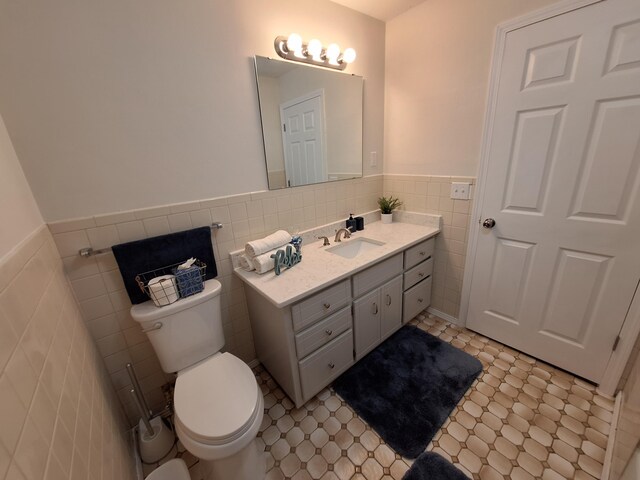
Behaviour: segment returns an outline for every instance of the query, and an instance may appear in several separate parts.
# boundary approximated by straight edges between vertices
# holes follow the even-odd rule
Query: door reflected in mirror
[[[256,56],[255,63],[269,190],[362,177],[362,144],[363,78],[357,76],[310,66]]]

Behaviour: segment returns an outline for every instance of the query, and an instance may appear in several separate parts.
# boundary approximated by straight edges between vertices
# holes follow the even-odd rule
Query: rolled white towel
[[[264,238],[248,242],[245,247],[245,253],[249,256],[253,258],[268,252],[272,250],[287,244],[291,241],[291,235],[287,232],[283,230],[280,230]]]
[[[255,257],[251,259],[257,273],[260,274],[267,273],[275,268],[275,259],[270,257],[277,252],[278,248]]]
[[[252,260],[249,256],[245,254],[241,254],[238,258],[238,262],[241,268],[247,271],[250,271],[255,270],[255,267]]]

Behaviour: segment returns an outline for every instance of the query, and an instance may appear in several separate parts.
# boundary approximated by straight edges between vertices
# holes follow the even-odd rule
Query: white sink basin
[[[354,258],[365,252],[376,249],[386,243],[363,237],[361,238],[356,238],[345,240],[339,244],[326,249],[327,251],[348,259]]]

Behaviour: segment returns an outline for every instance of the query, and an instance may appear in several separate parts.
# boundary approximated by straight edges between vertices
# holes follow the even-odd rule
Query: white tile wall
[[[282,228],[293,232],[347,218],[349,214],[377,209],[377,198],[382,194],[383,180],[381,176],[273,191],[265,191],[100,216],[53,223],[49,225],[88,328],[94,338],[131,423],[137,416],[128,393],[129,383],[124,370],[127,362],[133,362],[151,407],[160,409],[164,400],[160,386],[172,378],[163,373],[149,342],[129,315],[130,305],[114,257],[110,253],[88,258],[79,258],[77,250],[91,246],[96,249],[127,241],[135,240],[209,224],[213,221],[224,223],[224,228],[213,232],[212,237],[219,278],[223,286],[222,301],[223,322],[227,349],[248,362],[256,358],[242,283],[233,274],[229,252],[242,247],[249,240],[261,237]]]
[[[36,480],[47,479],[98,480],[135,479],[135,474],[125,419],[100,355],[83,323],[80,312],[63,271],[63,266],[49,231],[43,227],[0,264],[0,479],[17,479]],[[85,240],[85,232],[74,230],[63,235],[62,243],[68,253]],[[84,298],[105,287],[96,277],[78,287],[77,291]],[[81,221],[74,226],[90,226]]]

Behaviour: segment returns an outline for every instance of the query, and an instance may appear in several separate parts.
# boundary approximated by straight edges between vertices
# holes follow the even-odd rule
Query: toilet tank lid
[[[221,283],[215,279],[211,279],[204,282],[205,286],[202,292],[183,298],[169,305],[158,307],[150,300],[141,304],[132,306],[130,312],[133,319],[138,322],[143,322],[154,321],[192,307],[204,302],[220,294],[221,290]]]

